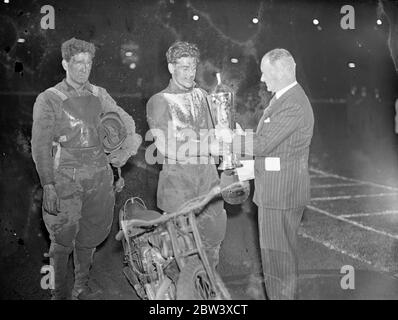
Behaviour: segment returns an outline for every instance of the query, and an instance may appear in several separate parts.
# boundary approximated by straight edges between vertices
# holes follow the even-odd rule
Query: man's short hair
[[[168,64],[169,63],[170,63],[174,64],[179,58],[186,57],[190,57],[195,58],[197,63],[199,62],[200,54],[200,52],[196,44],[190,43],[188,42],[178,41],[174,43],[173,43],[171,47],[168,50],[166,54]]]
[[[268,52],[264,55],[263,59],[269,62],[270,65],[284,69],[284,70],[293,75],[295,75],[295,70],[296,64],[294,59],[290,52],[288,50],[280,48],[276,48]]]
[[[93,43],[87,42],[83,40],[77,39],[73,37],[73,38],[70,39],[64,42],[61,47],[62,54],[62,58],[67,61],[69,62],[71,58],[75,55],[84,52],[82,53],[88,52],[91,56],[93,59],[95,55],[95,47]]]

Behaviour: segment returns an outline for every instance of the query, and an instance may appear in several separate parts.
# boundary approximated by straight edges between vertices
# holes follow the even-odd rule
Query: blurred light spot
[[[313,19],[313,23],[314,25],[318,25],[319,24],[319,20],[317,19]]]
[[[19,43],[24,43],[25,41],[25,39],[21,38],[20,38],[16,41]]]
[[[135,69],[136,68],[136,64],[135,63],[131,63],[129,66],[130,69]]]
[[[377,23],[376,21],[377,25],[382,25],[382,20],[381,19],[377,19]]]
[[[9,3],[9,0],[4,0],[4,3],[7,3],[5,4]]]
[[[320,32],[322,29],[322,27],[318,25],[317,28]]]
[[[192,19],[195,21],[199,20],[199,16],[197,15],[193,15]]]
[[[125,52],[125,56],[130,57],[134,54],[130,51],[126,51],[128,52]]]
[[[253,18],[252,21],[255,25],[256,24],[259,22],[258,18]]]
[[[349,68],[355,68],[356,67],[355,63],[351,62],[349,62],[348,65]]]
[[[231,63],[234,63],[235,64],[239,62],[240,61],[236,58],[231,58]]]

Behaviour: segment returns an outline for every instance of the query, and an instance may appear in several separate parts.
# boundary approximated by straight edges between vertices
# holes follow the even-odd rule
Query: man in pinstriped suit
[[[310,183],[308,167],[309,148],[313,133],[314,118],[311,105],[303,89],[296,81],[295,70],[296,64],[291,54],[286,49],[274,49],[263,56],[261,63],[261,81],[266,83],[268,91],[275,93],[268,106],[265,110],[255,133],[250,136],[246,135],[243,152],[255,156],[255,186],[254,201],[258,206],[258,217],[260,244],[264,278],[267,295],[270,299],[297,299],[298,260],[297,255],[297,231],[306,205],[310,199]],[[240,136],[234,136],[234,144],[239,142]]]

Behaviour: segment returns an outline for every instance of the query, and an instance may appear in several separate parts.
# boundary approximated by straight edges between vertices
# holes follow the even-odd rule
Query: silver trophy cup
[[[218,127],[225,128],[233,129],[233,118],[232,114],[234,101],[232,92],[215,92],[217,93],[212,93],[207,96],[207,101],[210,108],[211,114],[213,121],[214,125],[218,125]],[[232,144],[228,143],[228,151],[222,155],[223,159],[221,163],[218,168],[220,170],[227,170],[234,169],[241,166],[235,154],[231,153]]]

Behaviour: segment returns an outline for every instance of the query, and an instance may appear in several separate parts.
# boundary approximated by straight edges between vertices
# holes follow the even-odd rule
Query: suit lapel
[[[279,99],[276,99],[275,93],[272,99],[270,100],[269,104],[265,110],[259,122],[256,130],[256,134],[258,134],[261,130],[264,124],[264,120],[265,120],[271,115],[273,110],[279,105],[284,104],[285,100],[287,100],[290,96],[299,94],[303,90],[300,84],[296,84],[296,85],[283,94]]]
[[[261,118],[259,122],[256,130],[256,134],[258,134],[262,127],[264,123],[264,122],[268,117],[270,113],[270,109],[272,105],[274,105],[275,102],[276,100],[275,94],[270,101],[268,105],[265,109]]]

